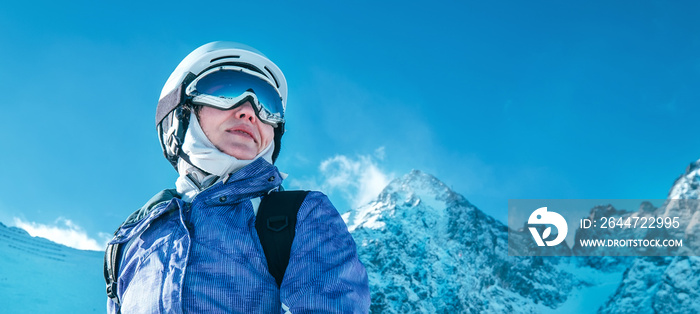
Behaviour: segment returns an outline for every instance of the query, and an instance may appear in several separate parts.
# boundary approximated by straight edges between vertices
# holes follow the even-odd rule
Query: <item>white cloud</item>
[[[57,243],[78,249],[85,250],[93,250],[100,251],[104,250],[109,239],[109,235],[100,232],[99,236],[103,241],[99,241],[89,237],[83,229],[68,219],[61,217],[56,220],[53,225],[46,225],[33,222],[26,222],[15,216],[14,221],[15,226],[24,229],[32,236],[45,238]]]
[[[338,192],[352,208],[356,208],[367,203],[376,197],[381,191],[392,179],[393,175],[387,174],[377,165],[372,156],[359,156],[355,159],[342,155],[338,155],[322,162],[319,169],[323,178],[320,187],[328,193]],[[378,157],[383,157],[383,147],[377,150],[382,153]]]
[[[384,159],[386,155],[385,148],[383,145],[375,150],[374,155],[378,160],[384,160]]]

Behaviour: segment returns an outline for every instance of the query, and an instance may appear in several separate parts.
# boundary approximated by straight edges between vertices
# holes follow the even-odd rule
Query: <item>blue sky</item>
[[[240,41],[262,51],[282,68],[289,82],[288,129],[277,165],[288,174],[287,188],[319,188],[329,195],[341,212],[373,197],[388,180],[417,169],[433,174],[495,218],[506,222],[508,198],[665,198],[673,182],[700,153],[697,121],[700,111],[700,4],[692,1],[580,1],[303,2],[236,3],[231,1],[99,2],[14,1],[0,10],[0,83],[3,87],[0,163],[0,222],[55,234],[84,243],[94,240],[99,245],[128,215],[159,190],[173,187],[176,173],[161,154],[154,126],[155,107],[163,84],[180,60],[199,45],[216,40]]]

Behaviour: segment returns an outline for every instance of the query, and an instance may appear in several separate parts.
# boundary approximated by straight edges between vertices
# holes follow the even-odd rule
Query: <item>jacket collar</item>
[[[283,179],[282,175],[276,167],[268,162],[263,158],[259,158],[237,171],[200,193],[192,199],[192,203],[202,201],[210,205],[234,204],[247,199],[261,196],[279,188],[282,183]]]

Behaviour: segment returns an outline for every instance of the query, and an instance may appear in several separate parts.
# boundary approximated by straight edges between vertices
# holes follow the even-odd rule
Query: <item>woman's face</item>
[[[270,144],[274,137],[274,129],[271,125],[264,123],[258,119],[250,102],[246,102],[235,108],[227,110],[221,110],[216,108],[205,106],[201,107],[198,116],[201,127],[208,139],[221,151],[240,160],[250,160],[254,158],[264,149]]]

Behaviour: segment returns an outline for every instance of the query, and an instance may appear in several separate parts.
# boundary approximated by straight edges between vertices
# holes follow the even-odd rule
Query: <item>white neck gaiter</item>
[[[226,179],[228,175],[242,168],[261,157],[272,164],[272,154],[274,150],[274,140],[254,158],[251,160],[240,160],[221,151],[213,145],[203,132],[195,114],[191,113],[188,127],[182,147],[183,152],[189,156],[192,165],[180,158],[177,165],[179,176],[176,182],[177,191],[181,196],[184,201],[189,202],[200,192],[218,182]],[[208,175],[200,170],[208,171]]]

